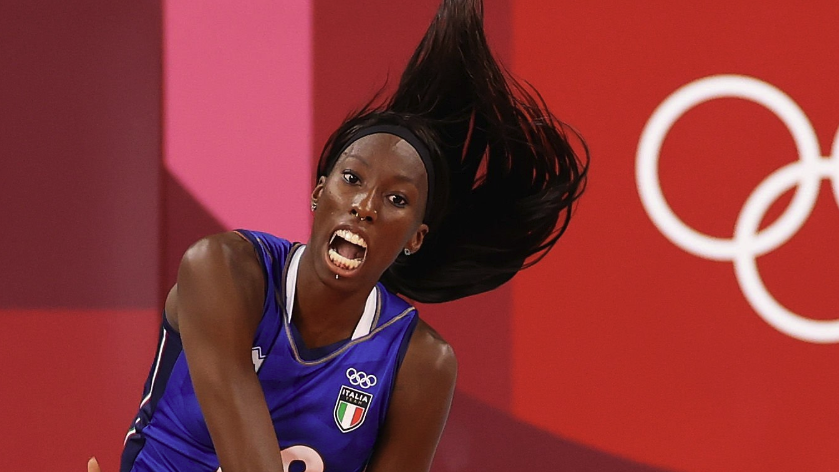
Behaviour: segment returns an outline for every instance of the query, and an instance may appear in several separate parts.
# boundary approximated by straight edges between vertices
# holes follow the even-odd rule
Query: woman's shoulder
[[[259,268],[259,262],[256,256],[253,244],[238,231],[230,231],[206,236],[197,241],[189,247],[182,258],[181,265],[188,265],[197,266],[202,269],[215,270],[221,270],[226,269],[234,271],[236,275],[245,275]]]
[[[418,359],[422,365],[433,365],[440,368],[456,370],[456,358],[452,347],[439,333],[420,317],[417,307],[408,299],[396,294],[380,283],[379,287],[382,294],[382,306],[383,318],[379,324],[385,323],[389,320],[400,316],[413,313],[416,318],[416,325],[411,334],[406,354],[406,358]]]
[[[428,324],[420,318],[412,336],[406,356],[405,362],[414,366],[414,371],[421,377],[427,376],[447,383],[454,382],[457,370],[457,360],[452,346],[435,330]]]
[[[249,243],[254,247],[257,255],[265,265],[277,265],[277,267],[282,267],[293,248],[299,245],[299,243],[295,243],[283,238],[267,232],[243,229],[238,229],[231,232]]]
[[[253,245],[238,232],[232,231],[205,236],[194,243],[184,252],[178,271],[177,281],[168,294],[165,306],[166,320],[178,331],[178,286],[186,283],[193,284],[216,283],[220,280],[228,280],[245,299],[259,304],[264,291],[264,276],[258,256]]]

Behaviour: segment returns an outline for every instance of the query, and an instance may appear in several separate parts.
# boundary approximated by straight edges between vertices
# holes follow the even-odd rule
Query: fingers
[[[91,457],[88,462],[87,468],[88,472],[101,472],[98,462],[95,457]]]

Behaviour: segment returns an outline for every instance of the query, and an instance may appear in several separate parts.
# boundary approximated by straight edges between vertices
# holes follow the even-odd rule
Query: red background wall
[[[103,0],[29,2],[12,0],[0,3],[0,220],[3,224],[0,241],[0,470],[84,470],[87,458],[95,453],[105,456],[108,470],[115,470],[117,454],[153,354],[159,307],[160,142],[161,92],[160,4],[156,2],[114,2]]]
[[[92,0],[61,2],[3,2],[0,9],[0,217],[9,223],[0,235],[0,467],[4,470],[81,470],[92,453],[113,471],[153,353],[161,300],[171,283],[179,255],[196,237],[236,226],[254,226],[305,239],[308,171],[326,137],[345,115],[398,73],[435,11],[436,1],[253,2],[244,7],[212,2],[200,8],[171,2],[124,5]],[[701,6],[659,1],[643,3],[486,0],[488,34],[498,56],[540,90],[558,115],[582,131],[593,151],[590,186],[567,235],[547,259],[496,292],[443,306],[420,307],[423,314],[454,346],[460,361],[460,377],[451,417],[435,462],[434,471],[534,469],[607,471],[830,470],[839,458],[838,382],[830,375],[839,358],[836,342],[814,343],[792,337],[767,324],[745,298],[731,262],[697,257],[670,241],[643,207],[635,173],[639,139],[654,110],[673,92],[696,79],[723,74],[748,75],[783,90],[807,115],[825,159],[831,155],[839,119],[839,92],[835,87],[838,8],[831,2],[705,2]],[[718,238],[730,238],[741,208],[757,186],[775,170],[799,158],[788,130],[769,110],[751,101],[726,97],[700,104],[681,117],[664,140],[659,167],[662,190],[674,212],[691,227]],[[789,242],[757,258],[768,292],[791,311],[816,320],[835,320],[837,301],[837,199],[826,179],[810,216]],[[234,175],[228,183],[202,171],[228,169],[231,163],[244,163],[262,200],[250,196]],[[787,207],[787,194],[770,209],[764,228]],[[230,212],[241,201],[256,204],[256,214]],[[277,189],[255,177],[259,169],[276,176]]]

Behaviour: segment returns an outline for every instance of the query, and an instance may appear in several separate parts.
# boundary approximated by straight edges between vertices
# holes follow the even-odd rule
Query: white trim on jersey
[[[376,293],[377,287],[374,287],[374,289],[368,296],[366,302],[364,311],[352,335],[351,339],[354,340],[364,336],[370,333],[376,312],[378,297],[376,297]]]
[[[160,364],[162,360],[162,356],[166,343],[168,332],[163,328],[163,334],[158,352],[155,361],[154,368],[148,394],[141,400],[139,408],[141,410],[149,402],[152,397]],[[136,428],[132,427],[128,432],[124,440],[124,446],[131,435],[136,434]],[[139,416],[135,421],[135,426],[140,420]]]
[[[142,400],[140,404],[140,410],[151,398],[153,393],[157,375],[162,358],[162,353],[163,353],[168,335],[167,331],[164,328],[160,347],[155,361],[155,365],[150,385],[149,392]]]
[[[286,304],[287,322],[291,322],[296,285],[299,262],[306,247],[307,246],[301,245],[292,255],[286,270],[287,275],[286,280],[285,294],[286,298],[285,303]]]

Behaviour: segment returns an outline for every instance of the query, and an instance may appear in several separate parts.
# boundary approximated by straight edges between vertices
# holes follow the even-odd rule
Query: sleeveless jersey
[[[415,309],[379,284],[370,293],[363,313],[350,339],[332,346],[311,350],[306,348],[291,321],[298,262],[305,248],[265,233],[239,230],[255,247],[264,270],[266,291],[263,314],[254,339],[252,359],[265,396],[282,452],[284,467],[291,472],[361,472],[366,467],[383,424],[398,369],[418,319]],[[121,472],[218,471],[219,464],[210,436],[195,395],[178,333],[167,323],[164,315],[156,356],[146,382],[140,409],[126,437],[120,468]]]

